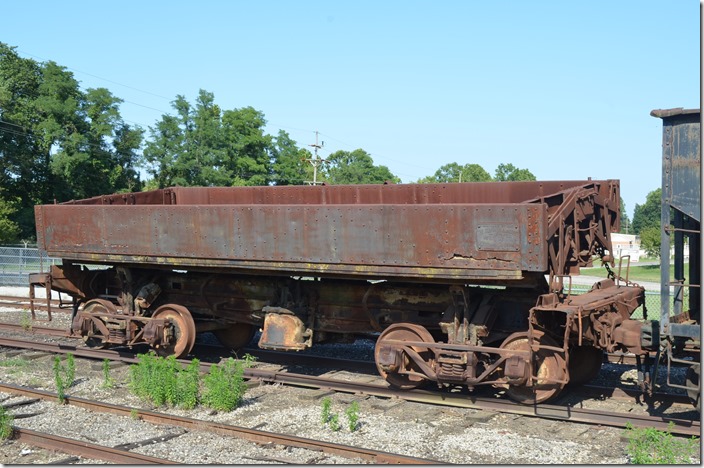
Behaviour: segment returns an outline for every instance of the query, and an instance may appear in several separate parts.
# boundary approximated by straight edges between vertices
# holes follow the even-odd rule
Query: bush
[[[168,405],[173,406],[179,406],[190,409],[196,406],[199,386],[199,361],[195,358],[185,370],[176,360],[175,355],[164,358],[157,356],[152,351],[148,354],[138,354],[138,363],[130,367],[130,386],[135,395],[149,400],[156,406]]]
[[[673,436],[670,431],[674,425],[671,421],[666,432],[651,428],[634,428],[631,424],[627,424],[625,434],[629,440],[627,450],[631,463],[636,464],[687,464],[691,463],[700,439],[693,437],[689,439],[680,439]]]
[[[240,405],[246,390],[246,384],[243,377],[245,368],[250,367],[253,359],[250,355],[245,355],[245,361],[236,361],[232,357],[217,365],[212,365],[209,372],[204,378],[203,382],[204,386],[202,401],[205,406],[221,411],[231,411]]]

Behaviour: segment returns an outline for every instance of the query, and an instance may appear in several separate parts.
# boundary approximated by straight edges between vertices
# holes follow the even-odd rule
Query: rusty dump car
[[[542,402],[557,395],[568,382],[585,382],[598,373],[605,352],[623,351],[643,355],[644,324],[629,317],[644,301],[644,289],[612,274],[581,295],[570,294],[570,276],[595,260],[614,266],[610,233],[619,230],[619,183],[613,180],[330,186],[170,188],[139,193],[119,194],[35,207],[39,247],[63,262],[46,273],[33,274],[30,282],[74,297],[72,332],[91,346],[148,344],[160,354],[182,356],[191,352],[197,333],[211,331],[225,346],[236,349],[248,343],[258,329],[260,348],[299,351],[321,342],[350,339],[361,333],[379,332],[374,355],[379,372],[393,386],[407,390],[433,380],[440,385],[495,385],[520,403]]]

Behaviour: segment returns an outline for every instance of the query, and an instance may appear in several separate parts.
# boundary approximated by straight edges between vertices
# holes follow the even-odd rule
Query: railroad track
[[[66,404],[86,409],[93,412],[103,413],[133,418],[137,417],[143,421],[154,424],[180,427],[187,430],[200,430],[230,437],[243,439],[259,444],[267,444],[271,443],[288,447],[297,447],[352,459],[357,458],[375,463],[394,464],[439,464],[439,461],[425,459],[358,447],[253,429],[168,414],[81,398],[66,396],[65,400]],[[82,456],[120,463],[157,463],[156,458],[143,456],[145,460],[139,460],[136,455],[123,450],[96,446],[90,448],[91,452],[83,452]],[[0,392],[23,396],[35,399],[56,400],[58,394],[28,387],[0,383]],[[42,447],[73,453],[62,445],[68,444],[67,439],[50,436],[59,440],[54,445]],[[101,448],[107,450],[107,456],[116,458],[104,458],[98,455]],[[88,446],[92,444],[76,441],[71,447]],[[121,456],[126,457],[135,456],[134,461],[125,461],[129,458],[117,459]],[[34,443],[38,443],[37,438],[31,438]],[[160,463],[174,463],[165,460]],[[151,459],[156,461],[145,461]]]
[[[378,373],[376,365],[370,361],[353,360],[318,356],[298,353],[294,354],[255,348],[243,348],[241,353],[248,353],[262,361],[286,365],[296,364],[311,367],[319,367],[354,371],[374,375]],[[619,388],[584,384],[568,389],[572,394],[577,393],[586,397],[597,398],[615,398],[635,400],[644,398],[642,391],[636,388]],[[0,330],[4,330],[22,333],[22,332],[69,338],[68,331],[54,328],[33,325],[29,328],[16,324],[0,322]],[[656,393],[649,397],[653,401],[657,401],[661,403],[690,405],[689,398],[684,394]],[[211,356],[223,356],[227,351],[223,347],[211,345],[198,344],[194,350],[196,354],[204,353]]]
[[[13,440],[32,446],[74,455],[78,457],[105,461],[110,463],[123,464],[177,464],[176,462],[132,452],[123,449],[105,446],[83,441],[17,427],[13,427]],[[67,462],[72,460],[62,460]]]
[[[544,404],[531,406],[521,405],[513,401],[472,395],[461,395],[445,392],[422,390],[400,391],[392,389],[385,385],[347,381],[308,375],[251,368],[245,371],[245,377],[267,383],[282,384],[354,394],[370,395],[383,398],[395,398],[427,404],[491,411],[554,420],[625,428],[629,424],[635,427],[649,427],[661,430],[669,430],[674,434],[689,436],[700,436],[701,432],[700,421],[657,415],[626,413],[618,413],[567,406]],[[55,344],[8,338],[0,338],[0,346],[23,349],[29,349],[58,354],[71,353],[78,357],[102,360],[107,359],[129,363],[137,363],[136,354],[126,351],[93,349],[64,344]],[[207,372],[212,363],[201,363],[201,371]],[[189,360],[180,360],[185,365],[189,364]]]
[[[30,306],[29,298],[21,296],[4,296],[0,295],[0,307],[20,309],[28,309]],[[616,353],[605,353],[605,357],[606,361],[615,364],[636,365],[636,355],[618,352]],[[56,312],[61,313],[72,313],[71,303],[63,301],[51,299],[51,307],[52,313]],[[35,299],[35,310],[40,311],[47,311],[46,299],[42,298]],[[651,357],[655,357],[655,353],[651,353]],[[674,363],[676,367],[680,363]]]
[[[23,296],[0,295],[0,307],[4,307],[20,309],[28,309],[30,306],[30,298]],[[62,300],[51,299],[50,301],[52,312],[70,313],[72,305],[70,302],[60,301]],[[42,311],[47,311],[46,300],[45,298],[36,298],[34,302],[35,310]]]

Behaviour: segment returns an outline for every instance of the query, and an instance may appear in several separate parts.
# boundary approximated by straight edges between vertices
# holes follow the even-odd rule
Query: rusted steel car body
[[[212,330],[225,345],[236,348],[248,343],[257,327],[262,330],[259,347],[299,351],[319,342],[353,337],[356,333],[381,332],[376,349],[378,371],[393,385],[408,389],[431,379],[442,384],[493,385],[506,387],[511,397],[523,402],[541,401],[556,395],[572,375],[587,380],[601,364],[601,351],[620,349],[641,352],[639,326],[628,317],[643,301],[643,288],[607,279],[578,299],[564,288],[564,280],[597,257],[612,263],[610,233],[619,229],[619,186],[617,180],[282,187],[175,188],[128,194],[117,194],[35,208],[38,243],[49,255],[62,258],[63,265],[31,280],[76,297],[72,331],[93,345],[149,343],[163,354],[188,354],[197,332]],[[569,352],[576,350],[570,365]]]
[[[660,316],[653,322],[653,334],[661,336],[659,342],[654,339],[652,349],[661,351],[665,359],[668,385],[685,389],[697,408],[701,407],[700,361],[701,355],[701,134],[701,114],[699,109],[655,109],[650,114],[663,120],[661,225],[669,228],[661,230],[661,258],[669,258],[671,247],[674,253],[672,278],[669,268],[661,268],[661,305]],[[670,378],[672,364],[689,366],[684,386]],[[659,362],[654,362],[650,374],[657,374]],[[685,269],[685,248],[689,249],[688,268]]]

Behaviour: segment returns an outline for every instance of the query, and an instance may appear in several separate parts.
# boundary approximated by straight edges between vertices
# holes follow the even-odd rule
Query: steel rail
[[[613,353],[605,353],[605,361],[615,364],[636,365],[636,356],[632,354],[620,352],[615,352]],[[16,308],[19,309],[29,307],[29,299],[21,296],[0,296],[0,307]],[[57,300],[52,300],[52,312],[71,313],[71,309],[66,307],[59,307],[60,302]],[[41,302],[41,298],[35,300],[35,310],[45,311],[47,310],[46,306],[43,306]],[[654,357],[656,353],[652,352],[650,357]],[[65,301],[63,305],[69,305]]]
[[[377,375],[377,369],[374,362],[310,355],[298,353],[293,355],[276,351],[247,348],[243,348],[241,352],[246,352],[271,363],[290,364],[294,362],[299,365],[357,371]],[[615,388],[585,384],[571,389],[570,391],[594,397],[604,397],[626,399],[635,399],[643,396],[641,389]],[[690,404],[689,396],[678,394],[656,393],[652,395],[656,401],[683,404]],[[33,326],[28,332],[70,338],[68,332],[60,329]],[[0,330],[27,331],[22,325],[0,322]],[[211,352],[210,348],[225,349],[219,346],[199,344],[195,348],[207,349]],[[116,351],[101,350],[100,353]],[[203,363],[206,371],[209,364]],[[118,353],[122,357],[123,353]]]
[[[68,330],[56,328],[32,325],[24,325],[12,323],[8,323],[0,322],[0,330],[12,331],[16,332],[36,334],[46,335],[50,336],[69,337]]]
[[[348,458],[358,458],[376,463],[399,464],[439,464],[439,461],[425,459],[369,449],[277,433],[206,421],[113,404],[69,396],[65,396],[66,404],[97,412],[106,413],[127,417],[138,417],[142,420],[153,424],[177,426],[190,430],[200,430],[243,439],[259,444],[275,443],[280,445],[296,447],[342,456]],[[10,384],[0,384],[0,392],[8,393],[47,400],[57,400],[57,395],[51,392]]]
[[[19,442],[49,450],[54,450],[86,458],[95,459],[118,464],[179,464],[176,462],[119,449],[95,444],[87,442],[21,428],[13,427],[13,439]]]
[[[2,295],[0,296],[0,301],[24,302],[29,303],[31,299],[27,296]],[[57,299],[49,299],[52,305],[60,306],[61,301]],[[36,297],[35,302],[41,301],[42,302],[46,302],[46,297]],[[68,304],[70,303],[64,302],[62,304]]]
[[[570,422],[604,425],[625,428],[629,423],[636,427],[651,427],[662,430],[669,430],[673,434],[689,436],[693,435],[700,436],[701,432],[700,421],[664,416],[627,414],[585,409],[567,406],[543,404],[535,405],[523,405],[512,401],[466,395],[458,396],[446,393],[423,390],[394,390],[386,386],[367,383],[352,382],[293,373],[250,368],[245,370],[245,377],[269,383],[277,383],[308,388],[317,388],[352,394],[370,395],[385,398],[395,398],[422,403],[491,411]],[[72,353],[76,356],[101,360],[107,358],[135,364],[139,360],[131,353],[112,350],[99,350],[87,348],[77,348],[71,345],[36,342],[7,338],[0,338],[0,346],[5,346],[63,354]],[[201,370],[205,372],[211,367],[212,363],[201,363]],[[180,360],[185,366],[189,360]]]

